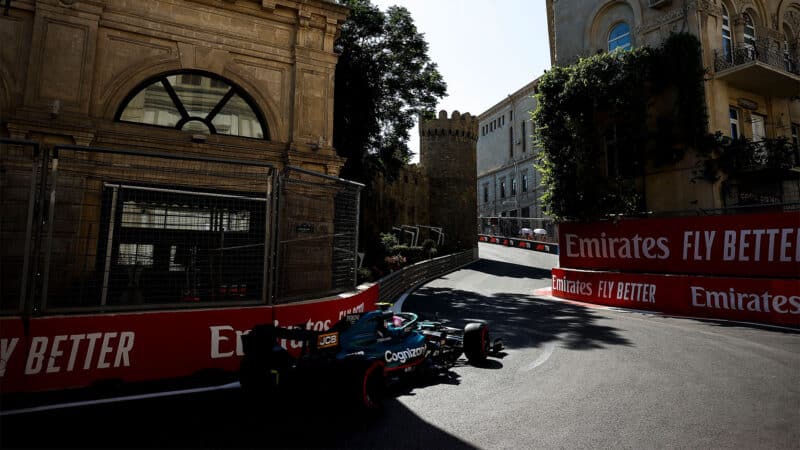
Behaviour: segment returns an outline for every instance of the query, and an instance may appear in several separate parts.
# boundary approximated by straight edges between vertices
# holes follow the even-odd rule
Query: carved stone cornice
[[[269,12],[274,12],[274,11],[276,7],[276,2],[273,0],[262,0],[261,3],[261,8]]]
[[[634,35],[640,35],[645,34],[660,28],[665,25],[685,17],[686,13],[682,7],[678,6],[671,9],[661,14],[653,20],[647,23],[642,24],[634,28]]]
[[[783,20],[789,24],[794,32],[800,37],[800,14],[794,11],[790,10],[785,13]]]
[[[92,14],[101,14],[105,10],[106,4],[106,0],[58,0],[58,5],[67,8]]]
[[[713,3],[709,0],[696,0],[689,2],[690,10],[693,6],[697,11],[706,13],[707,14],[715,16],[722,16],[722,7]]]
[[[61,137],[61,139],[70,139],[76,145],[88,146],[92,144],[96,135],[96,130],[93,129],[81,128],[67,124],[35,123],[37,122],[21,121],[16,121],[7,123],[6,128],[11,138],[16,139],[27,139],[42,140],[42,136],[57,137]]]

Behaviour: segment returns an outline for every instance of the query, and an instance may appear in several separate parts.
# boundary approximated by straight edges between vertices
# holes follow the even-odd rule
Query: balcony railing
[[[728,53],[719,50],[715,50],[715,71],[720,72],[735,67],[752,62],[759,62],[767,65],[796,75],[800,75],[800,69],[796,60],[787,55],[774,41],[766,40],[759,40],[754,43],[748,43],[740,42],[736,44],[733,50]]]

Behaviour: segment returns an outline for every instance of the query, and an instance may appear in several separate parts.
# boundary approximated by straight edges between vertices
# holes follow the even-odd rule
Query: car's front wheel
[[[479,364],[485,361],[490,351],[490,340],[488,326],[483,323],[470,323],[465,326],[463,344],[465,354],[471,364]]]

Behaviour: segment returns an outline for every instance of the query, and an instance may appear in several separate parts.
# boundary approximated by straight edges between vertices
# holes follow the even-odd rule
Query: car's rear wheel
[[[277,347],[273,330],[269,327],[257,327],[243,337],[244,350],[245,354],[242,358],[240,365],[239,380],[243,391],[246,395],[263,400],[265,396],[271,395],[275,392],[280,381],[280,373],[285,371],[288,366],[288,354],[285,349]]]
[[[381,361],[370,361],[359,365],[355,379],[357,382],[357,407],[362,410],[372,412],[381,410],[383,406],[383,401],[386,394],[385,377],[384,372],[385,364]]]
[[[471,323],[466,325],[464,332],[463,346],[465,355],[471,364],[479,364],[485,361],[490,351],[490,342],[488,326],[483,323]]]
[[[271,379],[271,371],[268,364],[265,360],[254,357],[244,356],[241,361],[239,379],[242,390],[246,395],[257,397],[262,400],[273,388],[273,382]]]

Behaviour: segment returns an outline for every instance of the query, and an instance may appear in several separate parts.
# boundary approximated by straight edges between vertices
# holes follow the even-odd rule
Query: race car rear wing
[[[265,341],[271,345],[277,345],[278,340],[287,340],[294,341],[301,344],[301,354],[312,352],[319,350],[335,348],[339,346],[339,332],[334,330],[324,331],[307,330],[300,327],[289,328],[279,327],[269,324],[255,326],[251,332],[243,336],[243,341],[245,353],[248,353],[248,349],[255,345],[261,345],[263,349]],[[250,343],[257,336],[258,343],[254,342]]]

